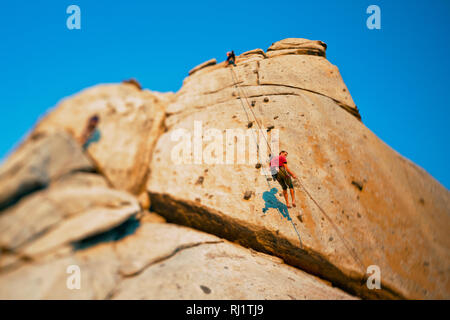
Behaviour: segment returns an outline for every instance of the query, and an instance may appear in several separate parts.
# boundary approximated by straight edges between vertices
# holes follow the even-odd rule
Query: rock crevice
[[[324,279],[347,293],[369,299],[377,298],[390,299],[400,299],[404,297],[391,288],[383,286],[382,290],[372,291],[365,286],[366,278],[360,274],[354,273],[354,277],[347,275],[352,272],[345,272],[331,262],[320,252],[315,251],[314,248],[306,247],[300,249],[300,243],[263,229],[256,230],[254,226],[248,225],[244,222],[234,220],[226,215],[208,208],[198,206],[195,202],[175,199],[167,195],[151,193],[152,209],[162,215],[169,222],[186,226],[209,233],[251,249],[281,258],[288,264],[308,273]]]

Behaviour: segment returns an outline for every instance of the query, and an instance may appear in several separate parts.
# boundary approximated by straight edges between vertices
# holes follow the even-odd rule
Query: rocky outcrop
[[[217,63],[216,59],[214,58],[215,59],[211,59],[195,67],[189,71],[189,75],[191,75],[200,70],[210,66],[216,65]]]
[[[143,222],[133,234],[117,242],[104,243],[90,248],[17,268],[5,277],[0,277],[0,299],[182,299],[353,299],[355,298],[308,274],[284,264],[281,260],[246,249],[213,236],[187,228],[165,223]],[[67,268],[74,265],[78,266],[81,274],[81,286],[79,290],[69,290],[66,285],[67,281]]]
[[[258,61],[267,58],[267,56],[265,52],[261,49],[255,49],[243,53],[238,56],[236,60],[236,63],[248,63],[254,61]]]
[[[268,48],[267,53],[268,56],[271,57],[288,54],[303,55],[315,55],[323,57],[326,57],[326,52],[327,46],[324,42],[320,41],[313,41],[305,39],[297,38],[288,38],[274,43]]]
[[[63,101],[41,120],[29,136],[0,169],[0,299],[259,299],[450,298],[449,264],[450,193],[426,172],[391,149],[362,124],[357,108],[336,67],[326,60],[326,44],[304,39],[286,39],[272,44],[267,51],[256,49],[240,54],[233,69],[213,59],[192,69],[179,92],[165,94],[143,90],[133,82],[93,87]],[[300,179],[295,182],[298,207],[289,210],[290,222],[273,207],[263,214],[263,194],[273,188],[282,188],[267,175],[267,143],[271,143],[272,153],[287,149],[289,166]],[[99,137],[84,152],[77,141],[89,116],[100,115]],[[369,265],[381,269],[381,289],[370,289],[366,284]],[[68,268],[77,266],[81,273],[81,288],[72,290],[67,286]]]
[[[119,284],[111,296],[115,299],[353,299],[355,298],[308,274],[286,265],[279,259],[246,249],[215,237],[187,229],[182,232],[177,226],[161,224],[146,232],[150,238],[141,238],[144,246],[164,238],[163,243],[160,247],[159,258],[154,253],[146,258],[146,268],[133,277],[128,277]],[[138,255],[128,257],[140,263]],[[129,245],[133,244],[133,238],[129,237]],[[125,252],[133,252],[127,245]]]
[[[67,174],[74,171],[92,171],[94,168],[73,139],[67,133],[61,132],[57,132],[50,135],[42,134],[35,134],[29,140],[26,146],[22,146],[14,153],[9,157],[0,169],[0,210],[15,202],[23,196],[34,191],[45,187],[53,180],[62,177]]]
[[[420,168],[403,158],[381,141],[355,117],[356,108],[337,70],[320,54],[310,55],[306,50],[296,54],[278,55],[247,63],[238,63],[236,68],[216,69],[189,77],[177,95],[177,100],[167,107],[170,116],[165,120],[169,129],[159,139],[151,165],[152,174],[148,186],[153,208],[170,221],[187,225],[279,257],[291,264],[328,280],[354,294],[369,298],[441,298],[449,296],[450,282],[445,271],[450,263],[448,229],[450,225],[450,199],[448,191]],[[225,131],[229,129],[247,130],[250,121],[255,127],[279,129],[279,149],[288,150],[290,167],[297,174],[308,193],[298,185],[299,208],[291,210],[293,221],[303,240],[303,250],[299,246],[298,237],[292,225],[279,217],[276,211],[263,215],[261,209],[265,206],[261,194],[268,189],[265,176],[248,161],[251,137],[249,133],[242,164],[225,165],[229,150],[225,147],[236,142],[227,140]],[[193,155],[188,163],[173,163],[167,156],[181,144],[189,143],[193,151],[195,121],[202,124],[202,154],[197,164]],[[382,272],[382,290],[371,290],[366,286],[367,266],[378,265]],[[325,48],[323,44],[289,40],[274,44],[269,52],[294,49],[298,46],[311,46],[317,50]],[[190,134],[187,140],[174,140],[172,134],[181,130]],[[217,138],[224,147],[210,149]],[[220,137],[208,135],[211,129],[221,133]],[[250,199],[243,197],[247,193],[254,194]],[[260,148],[266,143],[262,138]],[[362,188],[355,187],[356,180]],[[272,182],[270,187],[280,187]]]
[[[148,173],[148,166],[152,153],[153,147],[159,134],[164,131],[164,108],[165,102],[161,97],[146,90],[141,90],[132,84],[125,83],[118,85],[101,85],[90,88],[71,98],[65,99],[40,122],[34,130],[34,134],[48,133],[57,130],[64,130],[72,133],[75,137],[79,137],[84,129],[88,119],[95,114],[100,116],[99,131],[99,138],[89,146],[89,155],[97,168],[111,184],[115,188],[137,194],[143,191]]]
[[[245,90],[246,96],[250,99],[264,96],[291,96],[297,93],[308,91],[328,98],[358,118],[360,118],[358,110],[352,99],[350,94],[341,77],[338,68],[334,66],[323,57],[315,55],[299,54],[280,55],[267,59],[261,54],[260,49],[250,53],[245,53],[237,58],[236,80],[232,74],[230,68],[224,68],[223,64],[207,68],[185,79],[183,86],[177,94],[177,100],[168,106],[167,111],[170,115],[181,112],[185,113],[201,108],[237,99],[239,93],[235,88],[235,82]],[[169,118],[166,125],[170,126],[174,120]],[[278,48],[275,43],[273,47]]]
[[[27,164],[35,165],[33,171],[38,178],[43,177],[47,179],[39,190],[29,190],[29,194],[0,212],[0,247],[3,252],[7,252],[9,257],[8,261],[1,264],[4,269],[21,261],[31,260],[57,250],[69,244],[86,238],[92,235],[104,232],[121,224],[141,211],[139,204],[136,198],[129,194],[122,191],[111,189],[105,179],[97,173],[82,171],[93,167],[84,155],[77,143],[67,134],[58,132],[42,138],[47,144],[38,144],[47,148],[40,148],[37,153],[36,141],[32,140],[22,146],[15,156],[19,159],[21,154],[27,155]],[[7,174],[8,179],[21,186],[28,185],[30,181],[36,184],[28,175],[24,174],[26,166],[21,166],[19,170],[13,170]],[[46,159],[59,159],[52,162]],[[62,170],[57,171],[59,165]]]

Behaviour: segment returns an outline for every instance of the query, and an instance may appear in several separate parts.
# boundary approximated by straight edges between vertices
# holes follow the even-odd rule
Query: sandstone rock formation
[[[214,58],[202,63],[199,65],[195,67],[189,71],[189,75],[191,75],[196,72],[200,70],[209,66],[215,65],[217,64],[217,60]]]
[[[302,271],[286,265],[279,259],[249,250],[207,234],[187,228],[165,223],[143,222],[134,234],[115,243],[103,243],[87,249],[22,266],[0,278],[0,298],[5,299],[15,298],[28,299],[202,299],[353,299],[353,297]],[[82,280],[80,290],[68,290],[66,285],[67,267],[77,265],[81,269]]]
[[[239,55],[233,69],[213,59],[191,70],[177,94],[164,94],[142,90],[130,83],[97,86],[65,100],[41,120],[31,134],[0,168],[0,299],[259,299],[450,298],[450,283],[448,272],[450,261],[450,192],[422,169],[401,156],[380,140],[361,122],[359,112],[336,67],[326,60],[326,44],[304,39],[285,39],[271,45],[267,52],[257,48]],[[301,179],[296,183],[297,208],[290,210],[291,224],[273,208],[264,214],[262,194],[274,187],[281,189],[275,181],[267,181],[266,140],[287,151],[289,166]],[[91,114],[100,114],[100,138],[83,153],[76,140]],[[381,271],[381,289],[369,289],[366,284],[367,267],[377,265]],[[69,266],[79,266],[81,273],[81,290],[67,288]],[[245,156],[233,154],[240,138],[228,134],[230,129],[249,134],[244,142]],[[189,151],[181,159],[172,157],[177,146]],[[194,139],[199,125],[202,129],[200,144]],[[252,142],[256,136],[260,140],[258,149]],[[200,159],[194,151],[200,147]],[[300,246],[296,228],[303,242]]]
[[[28,193],[47,186],[52,180],[74,171],[88,171],[93,170],[92,165],[83,154],[75,141],[67,134],[63,132],[58,132],[53,135],[33,135],[25,146],[23,146],[10,156],[0,169],[0,209],[4,208]]]
[[[151,157],[153,147],[159,135],[163,132],[165,115],[164,110],[165,100],[147,90],[141,91],[134,85],[129,83],[120,85],[102,85],[87,89],[72,98],[63,100],[55,110],[51,112],[39,122],[33,134],[38,134],[64,130],[70,132],[76,137],[80,136],[86,124],[88,118],[97,113],[100,117],[99,129],[100,133],[100,139],[89,147],[89,155],[98,169],[112,185],[115,188],[138,194],[143,191],[148,172],[148,163]]]
[[[305,49],[305,42],[288,40],[272,45],[270,52],[282,51],[265,60],[260,54],[259,61],[237,63],[235,70],[241,88],[234,87],[231,68],[204,69],[188,78],[177,95],[177,100],[166,108],[171,115],[166,120],[169,130],[159,139],[151,165],[152,173],[148,187],[154,209],[169,220],[209,232],[264,252],[279,256],[289,263],[327,279],[362,297],[411,298],[434,297],[448,297],[450,282],[446,271],[450,261],[449,250],[450,202],[449,192],[421,169],[400,156],[381,141],[355,117],[357,110],[348,91],[337,70],[321,55],[309,55],[309,51],[318,48],[317,42],[310,49]],[[277,213],[262,216],[261,209],[264,205],[261,195],[267,188],[264,175],[251,163],[234,165],[212,164],[172,164],[160,155],[167,155],[180,142],[172,140],[172,133],[182,128],[193,133],[194,121],[202,121],[204,135],[209,128],[222,130],[233,128],[248,129],[246,111],[241,108],[240,96],[244,93],[250,101],[250,106],[258,117],[249,120],[260,121],[263,128],[273,126],[280,131],[280,149],[289,150],[290,168],[300,176],[301,180],[314,199],[324,210],[326,216],[301,188],[296,191],[301,208],[290,211],[306,246],[300,250],[296,234],[291,225],[280,219]],[[364,280],[369,265],[377,265],[382,269],[383,290],[368,290]],[[242,197],[246,191],[253,191],[255,195],[247,202]],[[363,181],[363,189],[359,190],[351,183],[355,181]],[[297,53],[283,52],[297,46],[303,49]],[[296,216],[301,213],[304,219],[302,223]],[[201,176],[202,183],[196,183]],[[426,199],[422,205],[419,199]]]

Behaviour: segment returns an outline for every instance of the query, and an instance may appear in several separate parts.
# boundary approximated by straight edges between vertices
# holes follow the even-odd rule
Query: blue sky
[[[1,89],[1,118],[0,158],[5,157],[45,111],[57,104],[60,99],[95,84],[117,82],[135,76],[145,88],[157,91],[178,91],[190,68],[213,57],[223,61],[225,52],[233,48],[238,53],[257,48],[267,49],[273,42],[289,37],[298,37],[324,41],[328,44],[327,59],[339,67],[342,76],[362,114],[364,124],[390,146],[425,169],[446,187],[450,187],[449,156],[449,101],[448,96],[450,69],[450,50],[449,31],[450,1],[444,0],[420,1],[382,0],[260,1],[151,1],[59,0],[55,1],[10,1],[0,4],[0,32],[2,47],[0,51]],[[66,7],[76,3],[81,9],[81,30],[68,30],[66,26]],[[369,30],[366,26],[366,7],[376,3],[381,9],[381,30]]]

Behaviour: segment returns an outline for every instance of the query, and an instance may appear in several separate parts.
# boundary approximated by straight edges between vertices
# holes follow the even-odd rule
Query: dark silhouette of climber
[[[88,122],[80,138],[80,142],[83,148],[83,151],[87,149],[91,143],[97,142],[100,140],[101,136],[100,132],[98,129],[98,124],[100,120],[99,116],[97,115],[93,115],[88,121]]]
[[[236,66],[235,62],[236,58],[234,51],[232,50],[231,52],[227,52],[227,61],[226,59],[227,66],[231,65]]]
[[[275,195],[276,195],[278,191],[276,188],[273,188],[269,191],[265,191],[262,196],[262,197],[265,202],[265,206],[262,210],[264,214],[268,209],[272,208],[276,209],[280,212],[283,217],[287,218],[288,222],[292,220],[289,215],[288,209],[286,205],[278,200]]]

